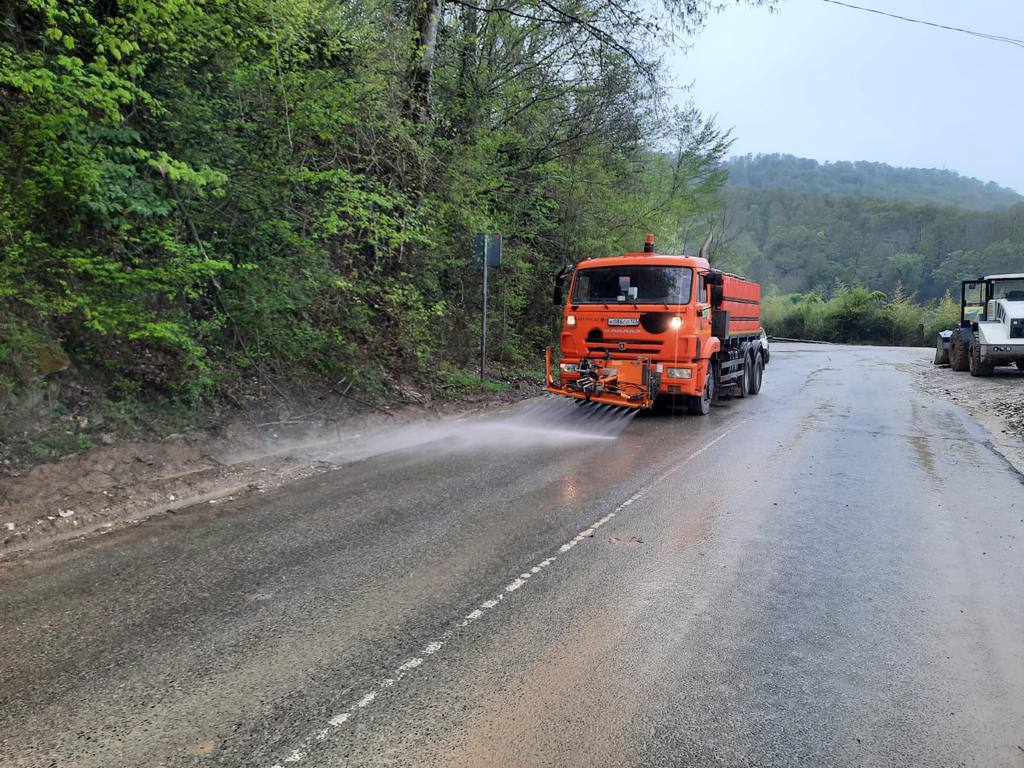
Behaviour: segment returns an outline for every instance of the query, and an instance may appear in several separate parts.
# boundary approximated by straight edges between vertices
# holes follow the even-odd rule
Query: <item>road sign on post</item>
[[[502,251],[502,237],[500,233],[477,233],[474,237],[474,243],[473,266],[483,269],[483,301],[482,324],[480,379],[482,384],[485,379],[485,370],[487,335],[488,276],[488,268],[501,266]]]
[[[502,247],[502,236],[498,233],[487,234],[477,233],[474,238],[474,249],[472,265],[477,268],[482,268],[484,264],[486,251],[486,267],[501,267]]]

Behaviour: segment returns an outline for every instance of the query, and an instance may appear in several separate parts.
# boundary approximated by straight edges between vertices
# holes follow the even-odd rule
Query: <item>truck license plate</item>
[[[608,319],[608,326],[634,326],[639,324],[639,320],[636,318],[613,317]]]

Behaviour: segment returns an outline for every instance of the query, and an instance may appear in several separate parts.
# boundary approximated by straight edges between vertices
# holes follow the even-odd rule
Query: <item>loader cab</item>
[[[1003,275],[993,276],[986,278],[990,285],[990,292],[989,301],[996,301],[1003,299],[1013,302],[1024,302],[1024,274],[1018,274],[1014,275]]]
[[[983,279],[963,281],[961,285],[961,314],[960,321],[961,327],[969,327],[974,323],[984,320],[987,308],[988,298],[988,285]]]
[[[992,275],[972,280],[963,281],[961,285],[961,327],[968,328],[980,322],[995,321],[996,302],[1002,299],[1013,302],[1024,301],[1024,273],[1018,274]]]

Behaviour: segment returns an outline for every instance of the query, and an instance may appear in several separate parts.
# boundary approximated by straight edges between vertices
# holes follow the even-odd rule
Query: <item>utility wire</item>
[[[980,38],[1009,44],[1024,48],[1024,40],[981,32],[908,17],[884,11],[860,6],[838,0],[822,0],[823,2],[871,13],[907,22],[919,24],[941,29],[962,33]]]

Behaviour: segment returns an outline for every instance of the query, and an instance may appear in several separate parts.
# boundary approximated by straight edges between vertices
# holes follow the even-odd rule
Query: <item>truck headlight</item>
[[[578,364],[566,363],[560,363],[559,366],[560,370],[565,373],[577,373],[579,369]]]
[[[566,315],[566,327],[572,328],[576,326],[576,319],[574,315]]]
[[[682,319],[678,316],[673,316],[670,321],[670,327],[674,330],[679,330],[682,326]]]
[[[692,379],[692,371],[688,368],[668,368],[666,371],[668,378],[681,379]]]

